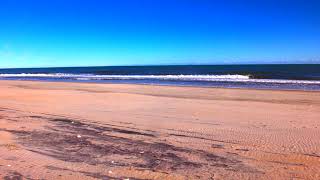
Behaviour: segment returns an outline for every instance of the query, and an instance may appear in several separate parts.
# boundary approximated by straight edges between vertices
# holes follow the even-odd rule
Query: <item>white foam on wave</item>
[[[268,83],[292,84],[319,84],[320,86],[320,81],[310,80],[296,80],[274,79],[252,79],[247,75],[229,75],[231,74],[223,75],[104,75],[82,74],[66,74],[62,73],[42,74],[41,73],[37,74],[32,74],[22,73],[20,74],[0,74],[0,78],[57,78],[61,78],[79,80],[87,80],[85,81],[94,80],[144,80],[148,79],[155,80],[166,80],[189,81],[198,81],[221,82],[245,82]]]
[[[183,79],[197,80],[216,79],[249,79],[249,76],[241,75],[102,75],[82,74],[66,74],[62,73],[44,74],[38,73],[40,74],[32,74],[22,73],[20,74],[0,74],[0,77],[36,77],[67,78],[81,78],[88,79],[86,78],[93,79],[178,79],[176,80]]]

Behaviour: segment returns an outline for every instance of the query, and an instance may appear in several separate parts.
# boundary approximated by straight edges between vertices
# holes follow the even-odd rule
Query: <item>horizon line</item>
[[[313,63],[244,63],[230,64],[226,63],[216,64],[149,64],[141,65],[137,64],[125,65],[101,65],[93,66],[95,65],[81,66],[59,66],[35,67],[0,67],[0,70],[7,69],[28,69],[47,68],[79,68],[98,67],[134,67],[153,66],[224,66],[224,65],[228,66],[247,65],[320,65],[320,62],[317,62]]]

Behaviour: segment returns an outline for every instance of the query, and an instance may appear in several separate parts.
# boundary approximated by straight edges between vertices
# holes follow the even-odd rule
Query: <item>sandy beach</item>
[[[9,81],[0,81],[0,177],[6,179],[320,179],[320,92],[267,90],[225,89],[211,88],[112,84]]]

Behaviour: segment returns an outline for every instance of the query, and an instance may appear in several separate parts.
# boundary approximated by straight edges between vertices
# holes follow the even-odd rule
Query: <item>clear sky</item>
[[[218,1],[212,0],[85,0],[0,0],[0,67],[38,67],[61,66],[90,66],[113,65],[202,64],[274,63],[320,63],[320,0],[222,0]]]

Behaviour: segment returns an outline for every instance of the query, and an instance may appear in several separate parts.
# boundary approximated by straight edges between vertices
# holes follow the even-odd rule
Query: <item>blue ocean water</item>
[[[187,86],[221,87],[234,88],[274,89],[312,90],[320,90],[320,64],[303,64],[285,65],[281,65],[182,65],[160,66],[117,66],[95,67],[76,67],[42,68],[0,69],[0,79],[5,80],[22,80],[45,81],[89,82],[100,83],[118,83],[141,84],[166,85]]]

